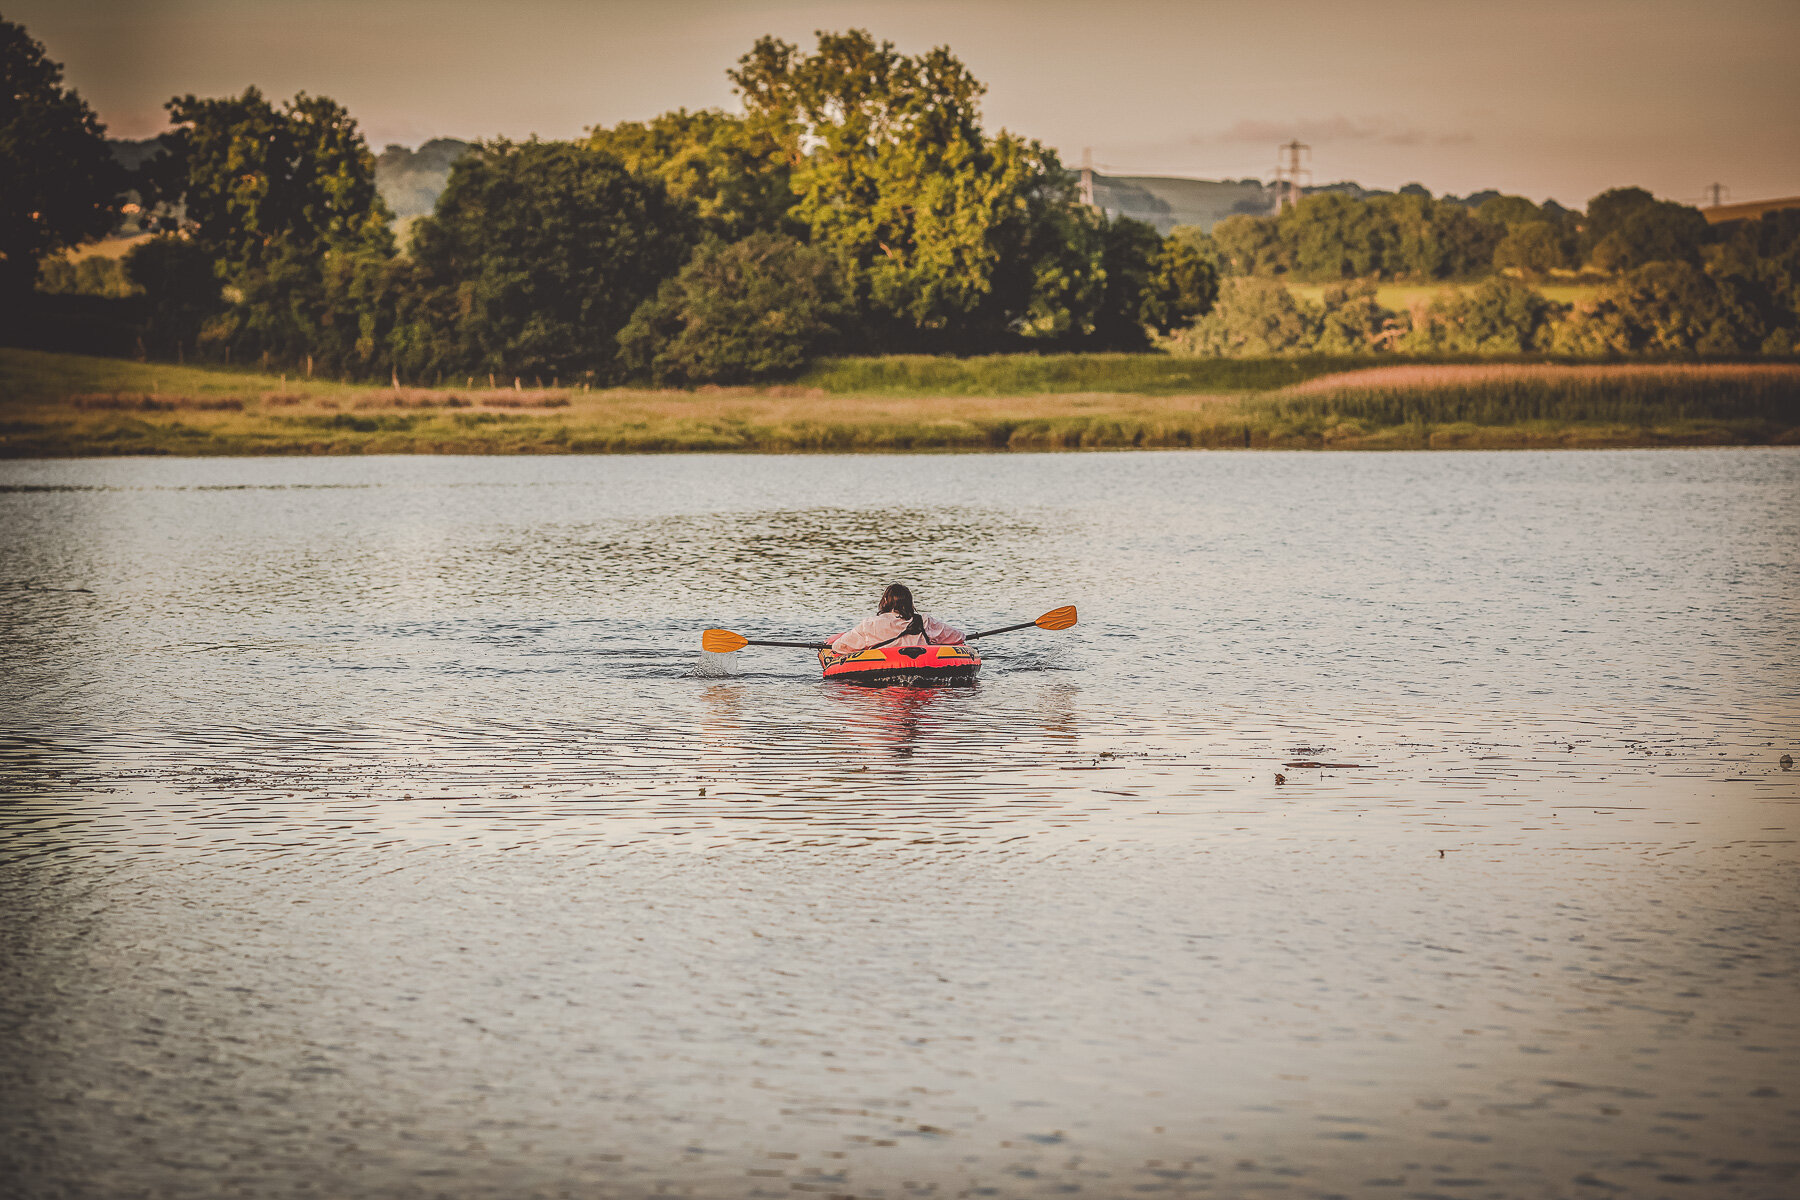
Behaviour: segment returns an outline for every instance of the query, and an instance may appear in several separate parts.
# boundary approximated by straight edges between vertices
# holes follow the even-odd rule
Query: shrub
[[[1411,353],[1514,354],[1545,348],[1551,337],[1551,327],[1559,313],[1558,306],[1524,284],[1504,276],[1492,277],[1473,289],[1442,294],[1421,314],[1412,331],[1400,340],[1399,348]]]
[[[1760,351],[1767,332],[1742,284],[1733,278],[1716,280],[1699,268],[1687,262],[1657,262],[1635,269],[1601,290],[1592,305],[1559,330],[1551,348],[1563,353],[1598,355],[1654,354],[1659,355],[1727,355]]]
[[[1317,343],[1323,316],[1320,308],[1296,298],[1284,285],[1266,279],[1238,278],[1231,280],[1212,311],[1187,330],[1177,333],[1168,344],[1170,352],[1183,355],[1246,357],[1305,353]]]
[[[648,375],[659,384],[746,383],[794,375],[839,334],[846,313],[834,261],[825,253],[784,236],[760,232],[734,243],[709,242],[700,248],[681,271],[639,308],[619,337],[622,357],[631,370]]]

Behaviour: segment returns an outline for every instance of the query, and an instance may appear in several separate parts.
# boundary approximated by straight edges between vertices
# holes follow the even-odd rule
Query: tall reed
[[[1277,417],[1352,420],[1371,426],[1464,423],[1483,426],[1503,426],[1531,420],[1647,426],[1689,421],[1750,421],[1781,427],[1800,425],[1800,367],[1746,367],[1694,365],[1631,369],[1423,367],[1369,371],[1365,383],[1352,374],[1339,383],[1322,379],[1261,402]]]

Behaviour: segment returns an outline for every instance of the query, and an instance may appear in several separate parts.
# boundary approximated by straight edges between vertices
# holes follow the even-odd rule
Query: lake
[[[1800,1185],[1800,775],[1781,764],[1800,747],[1800,448],[1681,451],[109,460],[0,462],[0,599],[7,644],[0,710],[0,1177],[20,1196],[1296,1196],[1791,1196]],[[880,691],[823,683],[807,650],[701,654],[703,628],[806,641],[849,628],[897,578],[931,614],[972,630],[1078,605],[1079,626],[992,637],[977,687]]]

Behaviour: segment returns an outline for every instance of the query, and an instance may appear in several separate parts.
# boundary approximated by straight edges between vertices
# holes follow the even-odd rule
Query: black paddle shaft
[[[831,649],[830,643],[815,643],[746,639],[746,645],[820,649]]]
[[[965,641],[977,639],[997,634],[1037,626],[1037,621],[1026,622],[967,635]]]

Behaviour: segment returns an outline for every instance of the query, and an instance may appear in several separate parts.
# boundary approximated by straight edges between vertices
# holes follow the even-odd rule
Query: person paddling
[[[933,617],[916,612],[911,592],[904,584],[894,583],[888,586],[881,597],[877,614],[831,640],[831,649],[839,654],[881,646],[920,647],[931,645],[962,645],[966,641],[963,632],[947,625]]]

